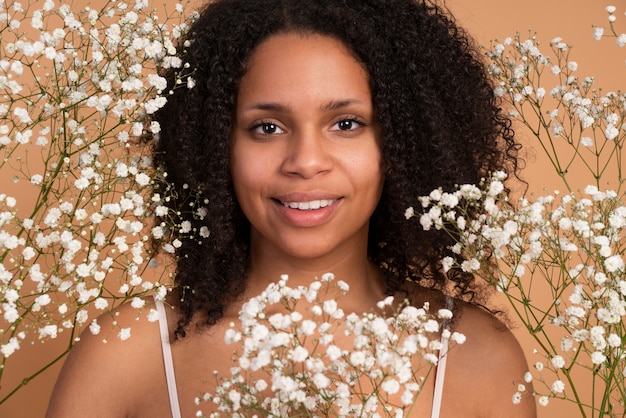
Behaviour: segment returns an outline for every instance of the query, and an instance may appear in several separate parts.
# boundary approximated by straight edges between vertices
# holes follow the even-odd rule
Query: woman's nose
[[[290,139],[282,166],[282,173],[293,176],[295,175],[304,178],[311,178],[318,174],[330,171],[332,168],[333,161],[328,141],[322,133],[310,130],[294,133]]]

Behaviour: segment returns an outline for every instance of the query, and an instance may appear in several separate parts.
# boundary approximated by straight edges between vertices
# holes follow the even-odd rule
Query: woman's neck
[[[320,278],[326,273],[331,273],[335,276],[335,280],[342,280],[350,285],[349,297],[344,298],[344,304],[353,306],[345,306],[345,309],[359,311],[368,310],[386,296],[386,287],[383,274],[380,269],[368,260],[366,247],[355,251],[337,252],[320,257],[305,259],[274,254],[270,254],[264,249],[252,251],[247,281],[247,288],[243,298],[246,300],[259,294],[271,283],[279,282],[281,275],[288,275],[288,282],[290,287],[307,286],[315,279]]]

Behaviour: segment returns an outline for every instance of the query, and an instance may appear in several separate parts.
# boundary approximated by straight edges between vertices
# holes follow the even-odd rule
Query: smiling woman
[[[350,287],[350,298],[323,307],[332,316],[338,312],[383,314],[390,309],[399,309],[402,299],[415,306],[429,305],[433,312],[454,312],[455,319],[445,326],[466,335],[468,342],[445,354],[451,329],[429,328],[438,335],[434,347],[440,352],[437,373],[416,382],[421,392],[413,408],[403,409],[408,417],[534,417],[532,398],[515,405],[510,400],[527,365],[517,343],[507,328],[480,307],[485,295],[472,276],[459,270],[443,271],[441,258],[455,255],[447,248],[453,241],[441,231],[424,231],[401,216],[417,197],[438,187],[451,191],[456,184],[477,183],[491,171],[503,170],[516,174],[518,145],[494,98],[481,60],[452,18],[428,2],[409,0],[261,0],[222,0],[209,3],[193,26],[184,59],[197,84],[191,89],[175,89],[178,73],[168,75],[173,92],[155,118],[162,128],[153,155],[177,193],[169,208],[178,226],[169,232],[178,241],[176,287],[165,304],[154,301],[161,314],[158,324],[136,321],[132,308],[124,306],[111,317],[102,317],[100,327],[133,325],[133,339],[105,343],[86,333],[70,354],[50,403],[48,417],[95,416],[194,416],[197,407],[192,400],[199,394],[218,390],[210,375],[225,376],[231,371],[233,352],[222,336],[237,342],[230,325],[241,311],[259,316],[258,302],[243,304],[277,282],[284,289],[284,274],[291,285],[304,285],[331,272]],[[311,320],[321,307],[307,304],[305,310],[289,317],[289,321]],[[288,354],[293,362],[306,361],[314,343]],[[350,321],[338,324],[337,350],[348,350],[343,334]],[[188,202],[205,201],[206,207],[190,211]],[[283,318],[286,309],[276,308],[270,319]],[[385,381],[381,389],[395,394],[393,382]],[[377,303],[389,296],[396,296],[396,302]],[[375,320],[377,334],[386,328]],[[364,365],[356,354],[352,364]],[[317,387],[328,384],[317,378]]]

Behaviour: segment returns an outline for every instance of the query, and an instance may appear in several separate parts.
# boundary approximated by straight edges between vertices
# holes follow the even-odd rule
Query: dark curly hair
[[[229,138],[239,81],[246,70],[247,59],[256,46],[272,34],[289,32],[322,34],[340,40],[367,69],[374,108],[380,131],[385,182],[381,199],[371,219],[369,242],[369,259],[385,271],[389,293],[397,292],[409,277],[424,286],[448,291],[471,302],[479,300],[472,276],[460,272],[442,273],[441,258],[450,253],[451,238],[439,231],[423,231],[418,222],[407,222],[403,215],[407,208],[416,204],[417,198],[438,187],[449,190],[462,183],[478,183],[488,172],[498,170],[517,173],[519,145],[514,141],[510,121],[500,110],[477,48],[446,11],[426,0],[217,0],[206,5],[191,28],[183,58],[196,83],[195,88],[176,88],[156,117],[162,129],[154,150],[155,163],[167,172],[167,179],[179,196],[168,204],[179,216],[178,222],[191,222],[193,239],[185,238],[177,252],[176,283],[180,298],[181,317],[176,334],[182,336],[195,313],[205,311],[207,324],[213,324],[223,317],[225,307],[245,290],[249,253],[249,224],[236,201],[229,168]],[[198,199],[207,201],[205,217],[192,216],[187,203]],[[200,240],[197,234],[202,226],[208,227],[210,238]],[[169,79],[172,85],[181,74],[172,72]],[[173,229],[174,238],[181,233]]]

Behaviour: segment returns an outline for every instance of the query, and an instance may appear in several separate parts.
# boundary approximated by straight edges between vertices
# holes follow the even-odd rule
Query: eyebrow
[[[340,109],[355,104],[363,104],[362,100],[356,99],[346,99],[348,100],[344,100],[332,101],[325,105],[321,107],[321,110],[326,111],[328,111]]]
[[[247,107],[243,110],[262,110],[275,111],[279,112],[286,113],[290,112],[292,110],[287,106],[276,103],[255,103]]]
[[[287,113],[291,112],[291,107],[276,103],[271,102],[267,103],[259,102],[246,107],[245,110],[261,110],[274,111],[283,113]],[[363,104],[363,101],[358,99],[348,99],[344,100],[334,100],[327,103],[320,107],[322,111],[330,111],[339,109],[347,107],[353,104]]]

